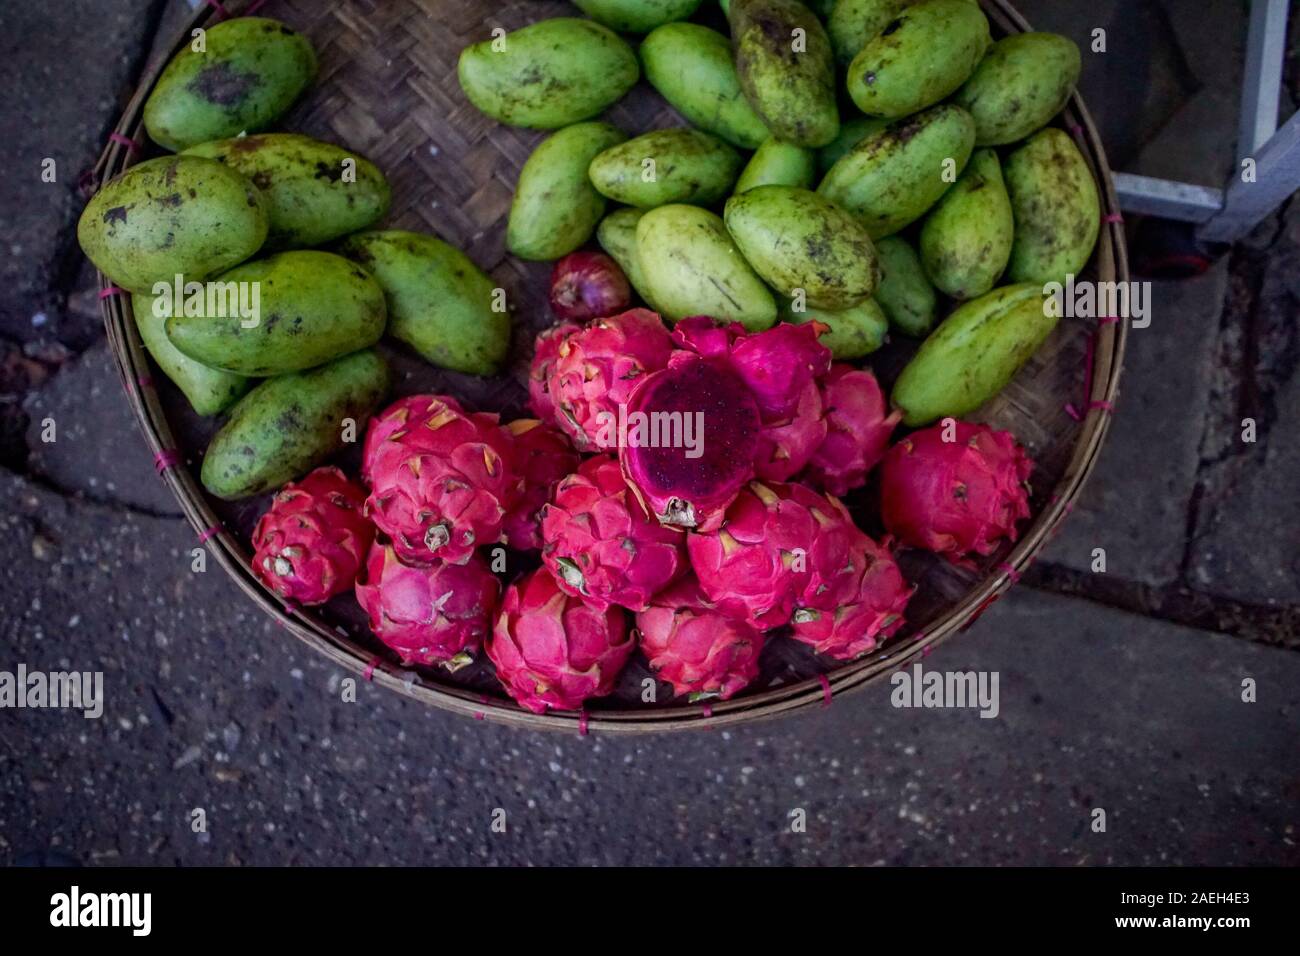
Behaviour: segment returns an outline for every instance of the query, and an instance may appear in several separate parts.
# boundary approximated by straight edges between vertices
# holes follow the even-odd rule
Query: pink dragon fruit
[[[888,541],[879,545],[849,523],[848,541],[837,535],[826,536],[834,543],[829,551],[814,549],[809,559],[813,570],[792,619],[794,638],[810,646],[819,653],[841,660],[852,659],[870,651],[902,626],[904,611],[914,589],[909,588],[888,547]]]
[[[871,371],[837,363],[822,383],[821,394],[826,410],[827,436],[812,456],[805,477],[810,483],[838,497],[865,484],[868,473],[885,454],[892,432],[902,416],[902,411],[888,412],[886,401]]]
[[[406,560],[427,563],[438,559],[458,564],[467,561],[477,546],[500,540],[503,518],[520,494],[522,483],[514,470],[510,437],[498,427],[497,416],[485,413],[465,413],[452,398],[419,394],[399,400],[371,421],[363,452],[363,474],[372,489],[365,510],[381,531],[390,537],[398,554]]]
[[[802,470],[827,434],[816,379],[830,368],[831,352],[817,342],[820,324],[784,325],[749,335],[739,324],[719,325],[706,317],[690,317],[677,324],[671,337],[680,347],[665,370],[647,379],[635,392],[629,406],[629,438],[622,452],[625,473],[649,508],[666,524],[703,530],[715,529],[725,509],[750,479],[785,480]],[[699,422],[697,447],[687,448],[680,442],[634,442],[632,415],[639,412],[650,424],[673,415],[684,423]]]
[[[461,565],[439,561],[427,566],[402,562],[391,546],[376,541],[367,559],[364,577],[356,583],[356,598],[368,616],[372,631],[386,645],[396,651],[405,663],[424,665],[440,664],[453,670],[470,662],[491,628],[500,588],[481,557],[475,556]]]
[[[374,526],[363,516],[365,489],[347,479],[343,472],[333,467],[320,467],[298,482],[288,484],[274,496],[270,510],[260,517],[253,534],[253,569],[257,576],[278,595],[303,605],[317,605],[351,588],[373,538]]]
[[[519,419],[502,427],[514,438],[514,465],[523,482],[522,492],[503,519],[504,540],[510,547],[520,550],[539,550],[542,545],[540,514],[549,497],[554,484],[577,468],[580,459],[566,437],[536,419]]]
[[[542,330],[535,338],[534,353],[530,368],[529,381],[530,406],[538,418],[545,423],[558,425],[557,411],[549,387],[552,370],[562,342],[570,334],[579,330],[581,326],[572,322],[563,322]]]
[[[636,611],[647,606],[651,597],[674,580],[686,564],[683,535],[652,520],[625,482],[616,458],[598,455],[585,461],[576,472],[561,480],[542,514],[543,561],[565,593],[580,597],[599,610],[614,604]]]
[[[697,700],[712,697],[729,698],[752,682],[759,673],[759,658],[764,642],[763,633],[744,622],[724,615],[703,596],[696,581],[685,579],[663,592],[636,618],[641,648],[659,678],[671,684],[675,694]]]
[[[557,406],[556,421],[582,451],[615,447],[619,407],[626,404],[634,389],[651,374],[665,367],[672,352],[672,341],[658,314],[639,308],[597,320],[561,339],[546,388]]]
[[[689,534],[688,553],[703,593],[724,613],[764,630],[787,624],[811,579],[809,556],[817,548],[828,548],[821,538],[838,530],[842,521],[852,525],[840,504],[799,484],[765,484],[754,482],[738,495],[717,531]]]
[[[613,606],[601,611],[561,591],[554,577],[543,567],[507,588],[498,619],[485,648],[507,693],[524,707],[540,714],[548,708],[576,710],[589,698],[610,694],[636,643],[627,631],[623,610]]]
[[[883,459],[880,475],[882,516],[886,529],[903,544],[940,553],[959,564],[970,553],[991,554],[1003,539],[1016,541],[1016,522],[1029,515],[1027,480],[1034,466],[1010,433],[979,425],[946,420],[913,434],[894,445]]]

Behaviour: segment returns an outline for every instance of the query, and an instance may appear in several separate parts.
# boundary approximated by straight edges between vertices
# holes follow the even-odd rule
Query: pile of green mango
[[[492,280],[459,250],[430,235],[375,229],[392,204],[389,182],[374,164],[354,151],[295,133],[268,132],[314,80],[317,59],[309,40],[275,19],[247,17],[223,21],[201,33],[165,67],[143,110],[145,131],[167,154],[143,161],[104,185],[89,202],[77,227],[81,248],[113,284],[128,292],[142,344],[199,415],[230,413],[202,460],[201,481],[212,494],[231,500],[270,491],[312,469],[358,436],[390,387],[387,362],[374,347],[386,333],[437,366],[475,375],[496,375],[510,347],[510,318]],[[594,229],[605,204],[573,212],[579,229]],[[601,123],[608,134],[592,139],[591,155],[626,137]]]
[[[999,391],[1049,333],[1055,320],[1043,313],[1043,286],[1084,270],[1097,239],[1101,214],[1092,170],[1069,135],[1050,125],[1069,99],[1081,71],[1081,52],[1069,38],[1047,33],[1021,33],[995,40],[979,0],[576,0],[589,19],[557,17],[473,44],[462,52],[457,76],[469,103],[504,124],[547,130],[522,168],[508,223],[507,249],[522,259],[553,261],[595,240],[621,266],[637,295],[671,322],[702,313],[760,331],[779,321],[822,323],[822,338],[840,359],[862,358],[884,345],[890,330],[925,341],[893,389],[892,399],[912,425],[972,411]],[[623,129],[599,117],[643,78],[687,123],[665,129]]]

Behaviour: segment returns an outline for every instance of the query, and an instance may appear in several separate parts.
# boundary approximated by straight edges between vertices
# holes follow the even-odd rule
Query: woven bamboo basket
[[[312,612],[286,607],[253,576],[248,537],[268,498],[226,504],[208,496],[196,480],[203,449],[218,423],[197,418],[146,356],[126,299],[101,275],[104,322],[129,400],[162,474],[198,538],[245,594],[293,636],[338,665],[390,689],[462,715],[530,728],[627,733],[723,727],[820,705],[903,667],[966,628],[1017,580],[1069,513],[1105,439],[1119,383],[1127,324],[1064,318],[1037,356],[975,419],[1014,432],[1035,459],[1031,519],[1017,542],[965,572],[931,556],[903,552],[903,571],[917,587],[905,629],[866,657],[845,664],[821,659],[793,640],[769,641],[760,678],[740,696],[708,706],[674,699],[661,684],[658,704],[641,703],[641,684],[651,673],[643,658],[634,655],[612,697],[591,701],[588,712],[532,714],[505,697],[486,658],[455,673],[407,668],[370,634],[359,610],[347,594]],[[543,0],[269,0],[228,0],[200,8],[166,53],[149,66],[86,185],[91,191],[154,151],[141,127],[142,108],[168,57],[190,40],[190,31],[253,7],[307,34],[321,57],[316,85],[277,128],[302,132],[355,149],[375,161],[393,183],[394,202],[386,226],[434,233],[464,250],[504,288],[514,306],[515,335],[510,372],[489,381],[437,370],[396,349],[388,349],[399,393],[450,392],[470,406],[514,417],[526,414],[526,375],[533,334],[552,322],[546,304],[547,265],[519,261],[504,252],[505,220],[519,168],[543,134],[500,125],[472,108],[458,87],[455,65],[461,48],[500,27],[510,30],[554,15],[578,15],[568,4]],[[1088,158],[1099,188],[1104,219],[1097,247],[1083,279],[1127,282],[1129,269],[1118,206],[1102,144],[1082,100],[1075,94],[1059,121]],[[608,113],[608,120],[631,132],[685,123],[644,81]],[[871,365],[887,386],[916,345],[896,340],[874,356]],[[1030,29],[1006,0],[981,0],[997,35]],[[876,533],[868,492],[846,499],[865,530]]]

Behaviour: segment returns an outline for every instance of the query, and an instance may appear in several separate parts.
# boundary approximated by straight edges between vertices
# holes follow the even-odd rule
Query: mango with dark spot
[[[780,313],[782,320],[795,324],[817,321],[828,327],[819,337],[819,342],[831,349],[835,360],[850,360],[863,357],[879,349],[887,339],[888,320],[877,299],[869,298],[856,305],[843,310],[832,310],[810,307],[796,312],[792,300],[782,300]]]
[[[936,316],[937,294],[924,269],[917,253],[907,240],[899,236],[891,236],[876,241],[875,245],[882,278],[874,296],[893,327],[910,337],[922,337],[930,331],[934,324]]]
[[[892,392],[892,403],[903,411],[906,426],[922,426],[945,416],[960,417],[975,411],[1000,392],[1049,335],[1058,320],[1038,284],[1026,283],[1002,287],[956,308],[924,342],[897,379]]]
[[[588,172],[592,184],[604,196],[626,204],[646,208],[672,203],[711,205],[727,196],[741,169],[742,161],[737,151],[720,139],[704,132],[687,128],[672,128],[652,131],[606,149],[591,160]]]
[[[751,149],[758,147],[769,135],[767,128],[744,95],[733,58],[730,39],[716,31],[694,23],[670,23],[653,30],[642,42],[639,53],[647,81],[694,126],[711,133],[740,148]]]
[[[836,98],[834,60],[829,38],[819,19],[805,6],[795,0],[732,0],[729,15],[736,66],[744,94],[775,138],[810,149],[825,146],[838,134],[839,120]]]
[[[865,228],[852,215],[810,190],[780,185],[764,185],[732,197],[725,205],[724,221],[739,250],[761,278],[786,297],[797,297],[800,289],[807,305],[832,310],[847,309],[872,296],[880,277],[873,244]]]
[[[471,45],[462,50],[458,65],[459,84],[472,104],[489,116],[505,124],[540,129],[556,129],[596,116],[623,96],[639,79],[639,63],[631,47],[612,30],[589,20],[562,17],[543,20],[502,36]]]
[[[977,150],[957,183],[943,196],[926,218],[920,236],[920,254],[927,274],[936,287],[956,299],[973,299],[991,290],[1006,268],[1012,247],[1014,228],[1011,208],[997,154],[991,149]]]
[[[972,74],[991,42],[988,22],[978,5],[962,0],[930,0],[905,9],[855,55],[847,70],[847,89],[856,106],[869,115],[896,118],[907,116],[936,103],[958,89]]]
[[[183,153],[218,160],[249,178],[266,196],[269,219],[269,232],[265,247],[268,252],[319,246],[374,224],[387,213],[391,198],[389,184],[376,166],[364,157],[345,149],[298,134],[274,133],[221,140],[194,146]]]
[[[226,424],[213,436],[202,463],[201,482],[208,491],[221,499],[234,500],[270,491],[309,472],[343,447],[347,441],[362,441],[367,422],[389,389],[390,377],[386,362],[372,349],[356,352],[314,369],[274,377],[258,385],[235,406]]]
[[[784,185],[810,190],[816,182],[816,154],[811,150],[769,138],[753,154],[736,182],[734,192],[739,194],[762,185]]]
[[[509,251],[520,258],[532,260],[554,260],[572,252],[589,239],[604,213],[606,201],[589,180],[588,167],[597,155],[626,139],[626,133],[601,121],[574,124],[553,134],[538,145],[521,169],[508,219],[506,241]]]
[[[995,43],[970,78],[952,100],[969,111],[976,122],[976,145],[999,145],[1017,142],[1043,127],[1064,107],[1081,73],[1081,56],[1077,45],[1067,37],[1049,33],[1021,33],[1004,38]]]
[[[180,151],[197,144],[263,130],[280,118],[315,78],[317,67],[316,55],[308,39],[275,20],[257,17],[244,17],[224,21],[207,29],[203,37],[204,51],[195,51],[193,42],[174,57],[165,68],[144,107],[144,125],[151,138],[166,149]]]
[[[242,175],[212,160],[193,157],[164,157],[140,163],[105,184],[88,203],[78,223],[78,239],[82,249],[95,265],[116,284],[132,292],[150,293],[157,282],[172,284],[178,274],[189,280],[201,281],[246,260],[261,248],[269,230],[265,200],[259,190]]]
[[[823,176],[834,164],[867,136],[880,131],[890,124],[890,120],[878,117],[857,117],[842,121],[839,132],[834,140],[817,151],[818,172]]]
[[[1088,262],[1098,236],[1101,215],[1096,184],[1086,161],[1069,136],[1057,128],[1043,129],[1004,159],[1003,172],[1011,203],[1015,232],[1007,275],[1011,282],[1035,282],[1041,285],[1055,281],[1064,282],[1068,274],[1079,274]]]
[[[436,366],[476,375],[496,375],[509,350],[511,325],[503,296],[497,294],[495,283],[461,251],[430,235],[394,230],[359,233],[342,242],[340,251],[370,271],[384,291],[388,303],[389,333]]]
[[[217,414],[229,407],[254,385],[254,379],[208,367],[192,359],[177,349],[165,335],[165,322],[176,311],[176,304],[151,295],[133,294],[132,309],[142,342],[157,366],[181,391],[199,415]]]
[[[818,188],[818,193],[860,218],[873,240],[893,234],[923,215],[952,185],[969,160],[974,140],[974,122],[963,109],[944,103],[916,115],[892,123],[865,137],[830,168]]]
[[[720,320],[740,322],[748,331],[761,331],[775,324],[778,309],[772,295],[733,242],[722,219],[708,210],[692,205],[672,204],[651,209],[637,222],[637,258],[654,303],[664,317],[674,321],[693,315],[707,315]]]
[[[662,25],[691,16],[702,0],[574,0],[574,4],[595,20],[614,30],[627,33],[646,33]]]
[[[625,207],[614,210],[604,217],[597,228],[597,239],[601,247],[619,264],[633,289],[650,308],[657,312],[664,312],[654,301],[640,264],[636,241],[637,224],[647,211],[634,207]]]
[[[210,367],[249,376],[269,376],[307,369],[374,344],[383,334],[387,315],[383,291],[369,274],[341,256],[319,251],[290,251],[249,263],[227,272],[207,284],[205,308],[178,312],[166,321],[166,336],[183,354]]]

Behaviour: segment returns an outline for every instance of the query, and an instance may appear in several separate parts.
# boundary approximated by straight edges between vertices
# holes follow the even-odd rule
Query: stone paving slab
[[[45,338],[77,342],[88,334],[84,317],[64,310],[59,289],[74,279],[81,257],[75,246],[75,223],[85,202],[76,189],[80,174],[95,164],[152,29],[152,18],[160,8],[159,0],[61,0],[51,3],[13,1],[0,5],[0,88],[6,91],[5,109],[0,112],[0,207],[0,283],[7,292],[0,304],[0,335],[24,342]],[[54,161],[55,182],[43,181],[44,161]]]
[[[1226,260],[1221,260],[1203,276],[1181,282],[1152,282],[1153,307],[1150,327],[1130,330],[1118,409],[1096,467],[1060,537],[1045,550],[1041,559],[1086,572],[1091,570],[1094,548],[1105,548],[1108,574],[1155,586],[1169,585],[1180,576],[1186,545],[1188,512],[1201,460],[1200,446],[1206,417],[1228,273]]]
[[[43,390],[31,396],[24,408],[29,417],[27,437],[30,470],[59,489],[162,514],[180,515],[180,507],[154,471],[151,455],[129,406],[113,358],[104,340],[62,368]],[[42,440],[51,421],[54,426],[54,442]]]
[[[525,733],[451,717],[364,683],[357,704],[340,702],[341,672],[270,624],[214,568],[201,576],[188,570],[192,536],[182,524],[69,501],[6,475],[0,482],[0,668],[103,669],[109,702],[101,720],[60,711],[0,710],[0,864],[50,857],[92,864],[475,863],[516,864],[719,863],[1296,864],[1296,738],[1300,727],[1300,655],[1166,625],[1087,604],[1017,588],[967,633],[930,655],[924,667],[999,671],[999,718],[982,720],[974,711],[894,709],[887,684],[837,700],[830,709],[732,731],[633,739]],[[1240,702],[1243,677],[1257,680],[1259,704]],[[192,833],[189,813],[198,806],[207,813],[207,833]],[[1091,832],[1092,810],[1106,809],[1107,831]],[[495,809],[506,811],[507,833],[490,830]],[[791,832],[802,810],[807,832]]]

